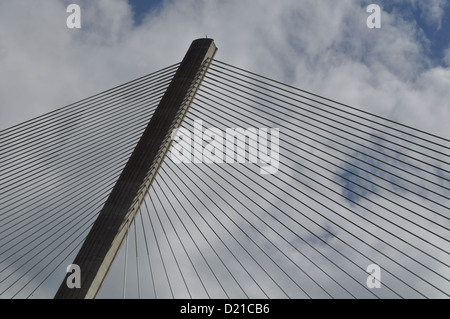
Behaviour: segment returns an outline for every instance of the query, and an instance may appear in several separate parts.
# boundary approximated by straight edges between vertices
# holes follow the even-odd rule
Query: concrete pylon
[[[143,134],[109,196],[73,263],[80,267],[81,275],[81,288],[68,288],[67,283],[68,273],[55,296],[55,299],[91,299],[96,297],[127,232],[147,193],[170,146],[172,132],[180,126],[195,96],[197,90],[217,49],[212,39],[205,38],[193,41],[160,102]]]

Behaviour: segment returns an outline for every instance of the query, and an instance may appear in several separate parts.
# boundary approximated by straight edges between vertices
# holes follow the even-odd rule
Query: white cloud
[[[219,48],[217,58],[284,81],[295,79],[294,85],[319,93],[378,112],[381,101],[384,109],[399,107],[409,111],[430,106],[394,105],[393,100],[401,100],[398,88],[406,86],[404,91],[420,93],[415,86],[426,69],[427,60],[415,34],[415,26],[383,11],[382,30],[370,30],[365,26],[366,12],[356,1],[334,2],[299,1],[271,2],[232,1],[224,2],[191,0],[167,2],[158,16],[150,15],[138,28],[133,28],[130,7],[123,1],[111,1],[81,2],[83,27],[82,31],[66,29],[64,22],[67,15],[61,2],[36,2],[31,5],[27,2],[3,3],[2,7],[0,54],[3,72],[2,83],[2,112],[1,127],[29,118],[172,63],[180,61],[191,40],[205,35],[214,38]],[[364,86],[367,94],[378,95],[376,106],[367,105],[361,95],[346,96],[345,92],[358,92]],[[430,116],[429,121],[440,120],[439,125],[434,124],[428,127],[443,127],[445,119]],[[421,90],[434,90],[431,85]],[[335,79],[342,84],[338,89]],[[438,96],[446,93],[441,91]]]

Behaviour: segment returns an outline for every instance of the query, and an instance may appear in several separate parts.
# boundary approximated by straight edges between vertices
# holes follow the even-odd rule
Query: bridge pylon
[[[81,275],[81,288],[69,288],[66,281],[71,274],[67,274],[56,294],[54,299],[91,299],[96,297],[127,233],[166,155],[171,143],[172,132],[180,126],[191,104],[207,70],[217,50],[213,39],[205,38],[194,40],[183,59],[152,117],[104,205],[85,240],[73,263],[80,267]]]

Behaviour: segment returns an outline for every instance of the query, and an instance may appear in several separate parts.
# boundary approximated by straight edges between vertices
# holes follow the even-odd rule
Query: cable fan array
[[[0,132],[0,288],[0,296],[4,298],[53,297],[65,274],[66,268],[71,263],[138,140],[158,104],[177,68],[176,64],[41,116]]]
[[[109,298],[448,298],[450,294],[450,192],[450,140],[282,83],[214,59],[181,127],[191,133],[191,163],[177,162],[173,144],[130,229],[98,297]],[[65,275],[65,268],[73,259],[156,107],[178,65],[167,68],[1,132],[0,257],[0,297],[8,298],[52,297]],[[218,153],[250,154],[261,147],[261,139],[248,133],[243,144],[219,143],[228,128],[270,128],[279,128],[279,168],[275,174],[261,174],[258,163],[204,162],[193,149],[204,149]],[[205,129],[215,128],[215,136],[206,141],[194,127],[200,119]],[[373,278],[368,270],[370,265],[379,266],[381,278]],[[375,289],[369,284],[375,280],[381,285]]]

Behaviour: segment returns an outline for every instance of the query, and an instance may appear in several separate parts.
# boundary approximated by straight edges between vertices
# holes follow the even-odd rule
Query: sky
[[[216,59],[285,83],[449,139],[448,123],[450,118],[450,2],[445,0],[418,1],[414,0],[375,1],[353,0],[327,1],[303,0],[261,1],[247,0],[162,0],[158,1],[130,0],[97,0],[93,1],[57,0],[16,1],[4,0],[0,2],[0,131],[7,128],[180,61],[193,39],[206,37],[213,38],[218,48]],[[74,3],[81,6],[81,29],[69,29],[66,24],[68,5]],[[372,3],[381,6],[381,29],[367,28],[367,6]],[[348,194],[351,200],[357,195]]]
[[[368,29],[365,24],[368,14],[364,11],[368,2],[343,1],[339,3],[284,1],[278,4],[236,2],[144,1],[107,1],[81,2],[83,27],[79,29],[69,29],[65,26],[67,1],[37,2],[33,4],[6,1],[2,3],[1,57],[2,73],[1,115],[0,128],[5,128],[101,91],[180,60],[193,39],[206,36],[214,38],[219,49],[217,58],[239,66],[352,105],[365,107],[379,114],[401,117],[404,122],[420,122],[420,126],[427,130],[434,129],[445,135],[444,124],[448,114],[445,106],[449,59],[448,43],[449,9],[446,1],[434,1],[426,5],[419,1],[396,1],[379,4],[384,8],[381,29]],[[365,83],[370,84],[362,89],[367,94],[355,95]],[[344,88],[336,87],[337,82],[346,84]]]
[[[138,0],[136,1],[130,1],[129,4],[132,7],[134,25],[140,25],[143,21],[150,11],[156,11],[161,9],[162,7],[162,1],[156,0],[146,1],[142,0]]]

